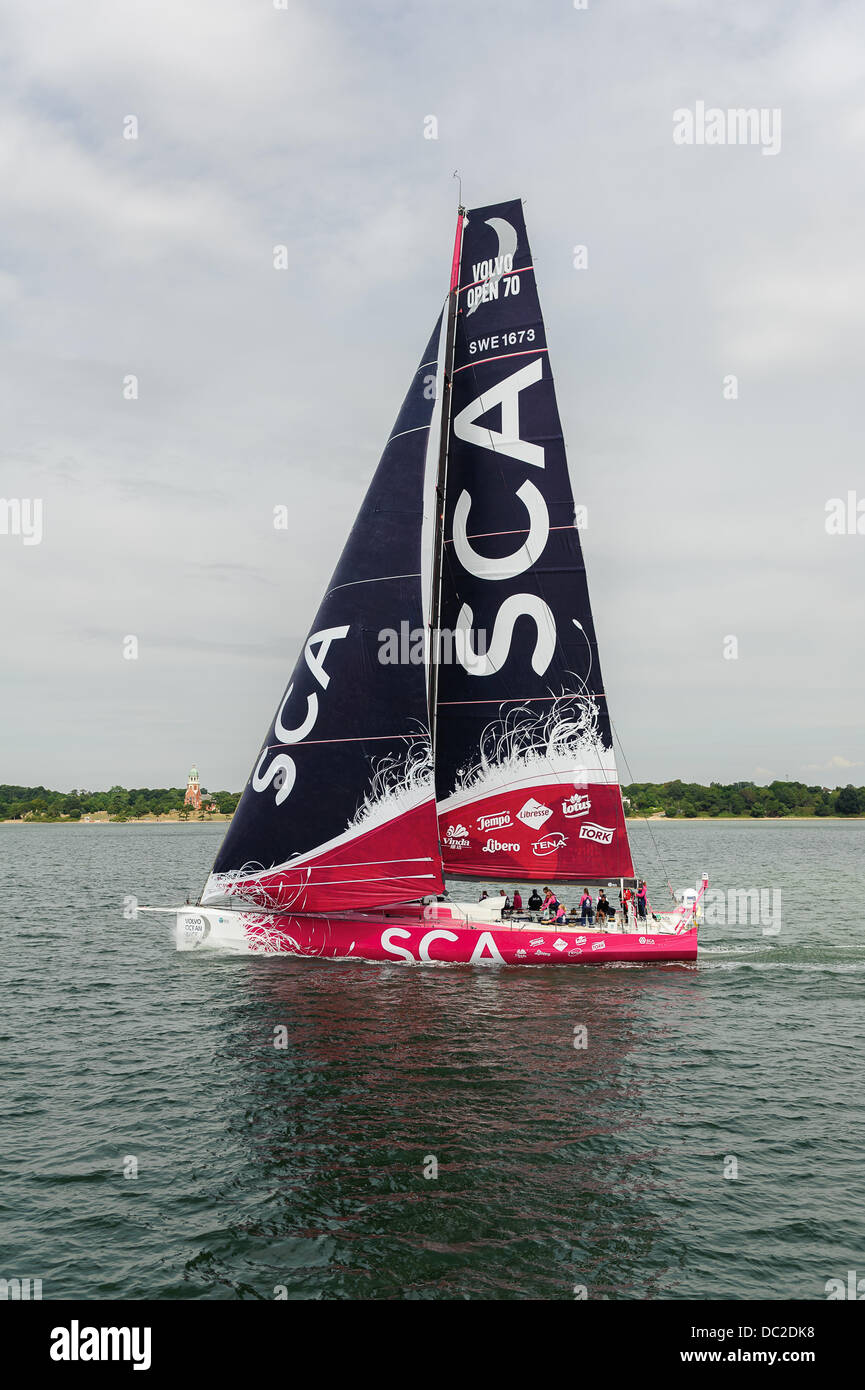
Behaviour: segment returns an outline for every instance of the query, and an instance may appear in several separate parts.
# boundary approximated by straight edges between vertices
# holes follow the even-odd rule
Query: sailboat
[[[522,965],[686,961],[696,958],[699,911],[707,877],[668,911],[636,916],[635,876],[553,378],[521,200],[458,212],[448,296],[417,367],[368,491],[264,740],[198,903],[175,909],[178,950],[225,949],[257,954],[400,962]],[[559,900],[588,886],[610,887],[621,908],[605,921],[545,921],[527,911],[502,912],[505,895],[549,884]],[[470,902],[480,883],[493,885],[493,896]]]

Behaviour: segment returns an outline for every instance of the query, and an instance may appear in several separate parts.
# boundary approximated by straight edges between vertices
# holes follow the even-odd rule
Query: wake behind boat
[[[177,949],[225,948],[256,953],[371,960],[521,964],[695,959],[699,903],[707,880],[669,913],[637,920],[629,903],[636,884],[560,420],[521,202],[517,200],[470,211],[459,208],[448,299],[421,358],[379,465],[196,907],[177,909]],[[621,919],[600,929],[515,915],[503,922],[498,906],[442,900],[446,878],[453,880],[617,886],[623,905]]]

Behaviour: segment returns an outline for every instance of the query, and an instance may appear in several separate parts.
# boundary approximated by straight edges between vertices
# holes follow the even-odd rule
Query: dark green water
[[[709,925],[697,966],[507,970],[366,965],[175,954],[165,918],[122,919],[122,898],[173,904],[201,886],[222,826],[0,827],[0,879],[3,1081],[0,1105],[0,1276],[42,1278],[44,1298],[271,1298],[281,1284],[292,1298],[571,1298],[578,1283],[594,1298],[825,1298],[825,1280],[865,1270],[863,1027],[865,952],[862,823],[699,823],[652,826],[676,888],[709,871],[713,887],[781,890],[781,931],[765,936],[759,923]],[[631,833],[655,902],[663,899],[645,825]],[[588,1048],[572,1046],[577,1024],[588,1027]],[[727,1155],[737,1159],[738,1179],[723,1177]],[[138,1178],[123,1177],[126,1156],[137,1159]],[[438,1160],[438,1178],[423,1177],[428,1155]],[[287,1029],[287,1048],[273,1047],[277,1026]]]

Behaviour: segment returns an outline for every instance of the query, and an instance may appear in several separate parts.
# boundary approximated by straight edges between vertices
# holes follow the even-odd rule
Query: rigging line
[[[646,824],[657,856],[665,876],[668,889],[672,900],[676,902],[676,896],[672,887],[668,871],[655,839],[648,817],[641,811],[642,816]],[[610,725],[632,784],[635,780],[617,730],[610,716]]]

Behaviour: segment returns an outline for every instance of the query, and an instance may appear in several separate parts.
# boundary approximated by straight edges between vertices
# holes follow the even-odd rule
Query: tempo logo
[[[69,1327],[55,1327],[51,1333],[50,1357],[56,1361],[132,1361],[134,1370],[148,1370],[151,1365],[151,1328],[105,1327],[80,1326],[78,1320],[72,1320]]]

